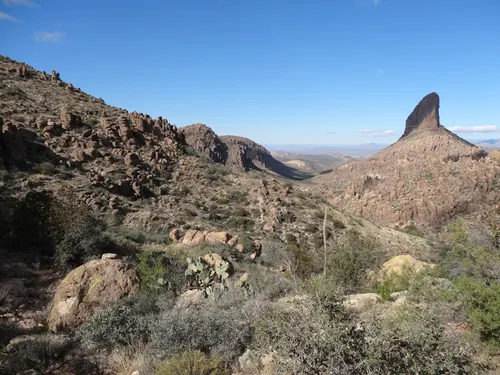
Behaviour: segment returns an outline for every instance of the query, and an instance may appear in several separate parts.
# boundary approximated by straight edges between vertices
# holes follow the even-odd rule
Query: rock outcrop
[[[419,226],[439,228],[447,223],[455,214],[463,212],[483,212],[485,208],[496,205],[500,197],[498,189],[494,189],[496,179],[500,178],[500,163],[492,158],[486,157],[487,153],[452,133],[439,123],[439,97],[434,92],[423,99],[408,118],[403,136],[395,143],[366,160],[342,166],[332,172],[314,178],[318,192],[324,193],[330,202],[341,209],[384,225],[395,225],[404,226],[411,222]]]
[[[198,152],[206,154],[215,162],[225,164],[227,160],[227,147],[220,139],[211,128],[203,124],[195,124],[181,128],[181,132],[184,136],[185,142]]]
[[[139,285],[138,278],[135,270],[128,268],[123,261],[116,259],[101,259],[91,261],[71,271],[63,280],[59,286],[52,301],[47,321],[49,331],[58,332],[77,327],[86,321],[97,311],[104,309],[112,303],[137,292]]]
[[[441,126],[439,114],[440,99],[437,93],[431,93],[424,97],[415,108],[406,121],[405,130],[401,138],[404,138],[413,132],[437,129]]]
[[[274,158],[268,150],[264,147],[247,138],[235,136],[217,136],[213,130],[204,124],[194,124],[180,129],[181,133],[184,137],[186,143],[198,152],[206,155],[216,163],[224,164],[237,170],[243,171],[256,170],[268,170],[287,177],[301,179],[303,178],[303,174],[296,170],[287,166]]]

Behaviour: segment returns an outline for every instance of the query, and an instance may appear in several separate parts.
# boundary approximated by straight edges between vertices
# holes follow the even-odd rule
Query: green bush
[[[329,374],[343,375],[362,374],[459,374],[473,373],[471,362],[463,349],[445,339],[443,324],[423,311],[410,311],[392,320],[373,320],[359,323],[345,315],[331,314],[319,305],[306,301],[297,301],[295,307],[277,308],[264,315],[257,325],[253,349],[263,354],[273,349],[275,366],[273,374],[299,374],[306,375]]]
[[[46,175],[53,175],[57,173],[57,170],[54,164],[48,162],[44,162],[39,164],[38,164],[33,167],[33,170],[38,173]]]
[[[386,301],[390,300],[391,294],[395,292],[405,291],[409,290],[412,283],[417,276],[415,271],[411,268],[408,267],[403,269],[401,273],[393,273],[384,279],[376,283],[375,289],[382,299],[382,300]]]
[[[176,355],[159,365],[156,375],[228,375],[229,373],[221,360],[213,356],[207,356],[200,351],[190,350]]]
[[[243,353],[250,342],[252,337],[252,320],[253,314],[245,309],[245,301],[241,299],[229,306],[224,303],[223,296],[215,301],[204,300],[199,309],[188,309],[184,310],[176,309],[164,311],[152,321],[151,332],[151,340],[149,347],[155,355],[168,356],[174,355],[186,350],[197,350],[219,356],[225,361],[229,362],[234,360]]]
[[[500,288],[500,252],[494,247],[494,237],[489,245],[479,244],[470,237],[463,222],[456,219],[450,226],[447,238],[449,246],[445,248],[440,268],[447,277],[451,279],[453,285],[443,294],[449,302],[458,303],[458,307],[464,311],[473,329],[478,332],[482,340],[494,346],[500,346]]]
[[[315,261],[314,255],[308,247],[304,245],[300,245],[295,242],[289,242],[286,246],[285,250],[288,262],[289,270],[294,276],[297,276],[302,279],[309,277],[312,274],[319,271],[318,265]]]
[[[458,301],[466,312],[473,329],[478,332],[482,340],[496,346],[500,346],[500,283],[495,281],[488,283],[485,279],[480,280],[465,276],[461,276],[453,280],[452,287],[444,294],[452,301]]]
[[[141,283],[141,289],[147,293],[152,293],[173,292],[174,294],[181,290],[181,289],[184,284],[184,267],[178,260],[163,253],[153,252],[138,252],[137,257],[139,262],[137,269]]]
[[[77,336],[84,348],[90,351],[97,349],[99,350],[110,351],[117,347],[137,344],[146,341],[149,334],[148,325],[139,313],[130,306],[123,304],[117,304],[107,309],[100,311],[94,314],[89,321],[80,327],[77,332]]]
[[[248,231],[252,230],[254,225],[254,221],[250,218],[249,217],[237,216],[232,216],[227,220],[226,225],[230,228],[243,231]]]
[[[349,293],[352,293],[357,291],[368,283],[367,271],[379,265],[381,259],[378,242],[371,236],[364,236],[353,230],[348,230],[346,240],[336,248],[332,249],[327,256],[326,272],[335,283]]]
[[[44,191],[37,192],[33,191],[18,200],[14,200],[8,203],[8,208],[2,218],[0,228],[0,246],[10,251],[26,254],[51,257],[56,265],[65,268],[77,266],[86,261],[99,256],[104,252],[109,244],[102,234],[103,226],[101,222],[94,218],[86,207],[82,206],[74,207],[54,198],[50,192]]]
[[[485,245],[484,242],[480,244],[476,243],[468,234],[464,224],[461,220],[457,219],[450,225],[448,234],[445,239],[447,240],[448,246],[443,248],[442,260],[441,265],[447,277],[469,276],[475,278],[482,278],[500,281],[500,252],[496,250],[492,243]]]
[[[112,246],[110,240],[102,234],[105,228],[104,224],[92,215],[89,211],[87,207],[72,207],[63,205],[55,206],[53,215],[54,225],[60,228],[59,234],[54,237],[55,247],[55,251],[54,258],[55,264],[62,268],[73,268],[92,259],[98,258]]]
[[[334,228],[339,229],[346,229],[346,228],[345,224],[341,221],[337,219],[332,219],[332,221]]]

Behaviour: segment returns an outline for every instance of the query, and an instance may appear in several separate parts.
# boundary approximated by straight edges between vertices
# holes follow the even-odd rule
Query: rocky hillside
[[[315,178],[316,188],[320,191],[325,191],[329,202],[343,210],[368,218],[382,224],[398,225],[413,222],[418,225],[440,227],[456,214],[480,213],[498,203],[500,195],[500,164],[496,153],[489,155],[481,149],[460,138],[441,125],[439,115],[439,95],[432,93],[425,97],[415,108],[408,118],[404,132],[399,141],[376,154],[367,160],[343,166],[329,174]]]
[[[52,374],[57,375],[163,375],[183,372],[195,363],[215,375],[417,373],[496,373],[496,356],[478,346],[483,342],[498,346],[498,250],[498,226],[490,228],[480,221],[480,239],[468,239],[466,228],[458,221],[450,230],[448,243],[415,227],[392,229],[357,216],[353,212],[383,222],[402,221],[447,218],[463,207],[454,201],[463,196],[475,204],[475,209],[495,198],[500,157],[486,154],[445,130],[439,123],[438,98],[433,94],[415,109],[402,140],[364,162],[353,163],[312,181],[297,181],[302,174],[274,159],[265,148],[241,136],[219,136],[202,123],[180,128],[163,119],[109,106],[61,79],[55,70],[50,75],[2,56],[0,70],[0,375]],[[442,256],[444,246],[454,250]],[[402,212],[393,210],[402,202]]]
[[[207,126],[203,124],[195,124],[184,127],[180,130],[183,134],[187,144],[191,146],[196,151],[206,155],[215,162],[229,166],[234,169],[242,171],[257,171],[266,170],[285,177],[296,179],[302,179],[309,178],[310,175],[303,173],[298,169],[290,167],[275,159],[267,149],[247,138],[236,136],[219,136],[211,129]]]
[[[83,92],[70,83],[64,82],[55,70],[50,76],[29,66],[4,57],[0,61],[0,86],[2,129],[2,165],[10,172],[0,186],[4,198],[10,196],[21,196],[29,191],[51,190],[60,199],[87,206],[102,217],[111,217],[126,227],[156,232],[177,228],[181,230],[196,227],[211,230],[223,229],[240,232],[250,232],[257,238],[274,232],[283,237],[287,233],[294,233],[309,242],[318,237],[326,202],[306,184],[293,185],[279,175],[301,178],[302,174],[274,159],[265,148],[248,139],[234,136],[218,136],[207,126],[199,124],[178,128],[162,117],[153,120],[150,116],[106,105],[104,101]],[[406,234],[391,230],[380,230],[372,224],[329,208],[343,227],[356,229],[379,238],[392,255],[402,247],[414,254],[428,254],[429,248],[426,243]],[[303,231],[313,225],[315,230]]]

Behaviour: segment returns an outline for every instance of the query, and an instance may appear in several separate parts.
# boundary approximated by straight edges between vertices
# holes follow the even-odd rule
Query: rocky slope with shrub
[[[494,221],[471,223],[458,220],[442,234],[431,232],[411,225],[394,230],[337,209],[309,182],[285,178],[263,147],[245,138],[220,136],[200,123],[180,129],[163,119],[111,107],[61,80],[57,71],[49,75],[4,57],[0,59],[1,130],[0,212],[0,374],[91,374],[158,375],[169,374],[204,375],[420,373],[433,374],[464,374],[493,373],[498,370],[498,338],[499,226]],[[431,130],[412,130],[402,141]],[[438,128],[437,136],[448,137]]]

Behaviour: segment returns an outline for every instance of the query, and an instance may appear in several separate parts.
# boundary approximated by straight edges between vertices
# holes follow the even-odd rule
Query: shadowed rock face
[[[439,110],[440,100],[438,94],[432,93],[424,97],[415,108],[406,121],[406,125],[404,133],[401,138],[408,136],[411,132],[433,129],[438,129],[440,126]]]

